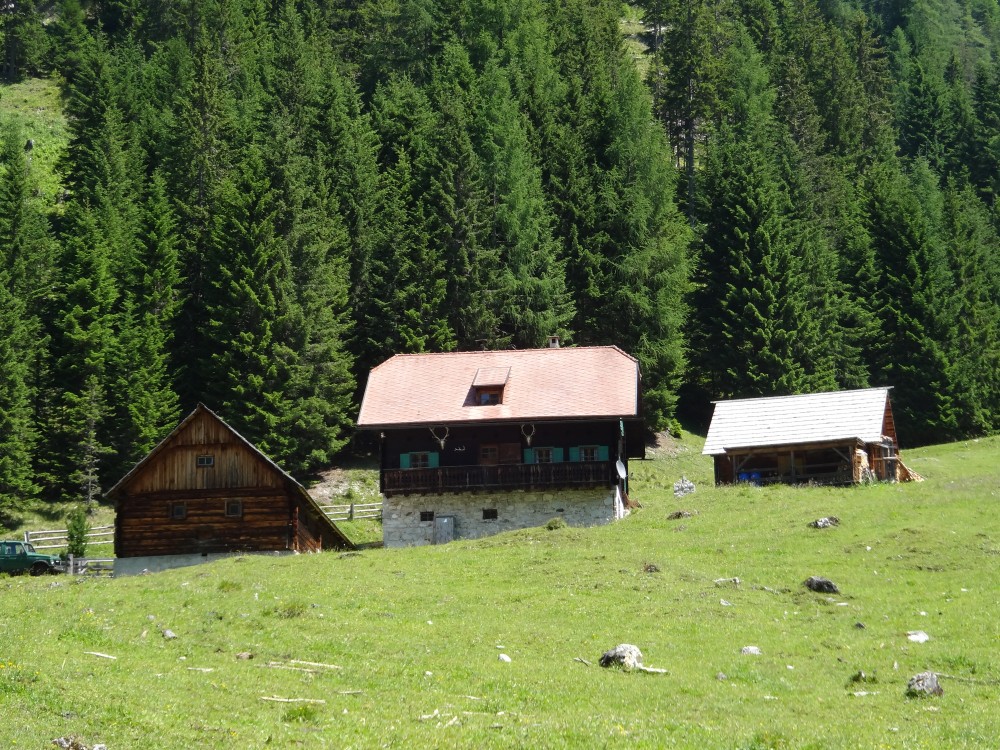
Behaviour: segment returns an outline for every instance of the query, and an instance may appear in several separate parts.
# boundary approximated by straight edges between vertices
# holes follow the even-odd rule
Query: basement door
[[[433,543],[438,544],[448,543],[454,540],[455,536],[455,516],[436,516],[434,520]]]

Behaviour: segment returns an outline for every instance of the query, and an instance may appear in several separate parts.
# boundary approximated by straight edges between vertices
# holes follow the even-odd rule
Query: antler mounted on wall
[[[439,437],[436,431],[439,428],[431,427],[428,428],[432,436],[439,444],[442,451],[445,445],[445,442],[449,434],[449,428],[446,426],[443,427],[444,431],[443,435]]]
[[[521,432],[524,437],[526,441],[527,446],[530,447],[532,442],[532,439],[535,433],[535,428],[534,424],[521,424]],[[530,428],[530,431],[526,430],[526,428]]]

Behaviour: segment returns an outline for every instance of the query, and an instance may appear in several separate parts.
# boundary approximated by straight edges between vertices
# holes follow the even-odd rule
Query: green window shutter
[[[439,468],[439,452],[428,452],[428,468]]]
[[[410,468],[410,453],[404,453],[400,455],[400,469],[406,469]]]
[[[574,462],[580,461],[580,450],[579,446],[573,446],[569,448],[569,461]]]
[[[523,451],[523,464],[535,464],[534,449],[530,448],[525,448]]]
[[[551,449],[552,459],[552,463],[559,463],[564,461],[564,449],[561,447],[554,447]]]
[[[598,461],[609,461],[609,446],[597,446],[597,455]]]

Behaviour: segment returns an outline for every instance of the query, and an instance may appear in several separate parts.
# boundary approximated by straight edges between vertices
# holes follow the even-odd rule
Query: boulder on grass
[[[809,526],[813,528],[830,528],[839,525],[840,521],[836,516],[828,516],[816,520],[809,523]]]
[[[616,667],[622,668],[627,670],[636,669],[642,665],[642,655],[640,649],[636,646],[629,644],[620,644],[602,655],[599,662],[600,666],[607,668]]]
[[[668,674],[668,670],[660,668],[649,667],[642,664],[642,655],[638,647],[630,644],[621,644],[601,655],[599,665],[606,668],[617,667],[627,671],[634,671],[653,674]]]
[[[815,576],[811,576],[804,581],[804,585],[809,589],[815,592],[822,593],[829,593],[836,594],[840,593],[838,588],[835,583],[826,578]]]
[[[917,674],[910,678],[907,685],[906,695],[909,697],[939,696],[943,694],[943,689],[940,685],[936,673],[929,671]]]

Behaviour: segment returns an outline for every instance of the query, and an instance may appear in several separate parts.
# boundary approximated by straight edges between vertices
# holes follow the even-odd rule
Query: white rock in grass
[[[916,631],[908,631],[907,636],[908,640],[912,642],[921,643],[927,642],[931,638],[926,632],[919,630]]]
[[[620,667],[627,670],[634,669],[641,666],[643,657],[639,648],[631,644],[620,644],[602,655],[599,662],[600,666],[607,668],[612,667]]]
[[[501,653],[498,656],[498,660],[505,663],[509,663],[512,661],[510,657],[507,654]]]
[[[725,577],[713,580],[716,586],[723,586],[730,585],[734,587],[739,587],[741,583],[741,579],[738,577]]]
[[[759,647],[752,645],[742,647],[741,652],[742,655],[760,655],[763,653]]]
[[[906,695],[910,697],[935,696],[939,696],[943,694],[943,689],[939,686],[937,673],[926,671],[913,676],[908,682]]]

